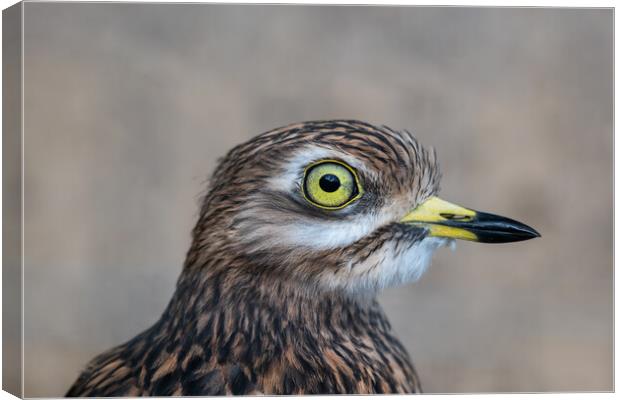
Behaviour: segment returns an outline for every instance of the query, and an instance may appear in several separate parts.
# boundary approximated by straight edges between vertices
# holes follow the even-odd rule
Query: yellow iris
[[[333,160],[329,160],[312,164],[306,168],[303,188],[306,199],[315,205],[322,208],[329,209],[341,209],[355,200],[361,195],[361,188],[354,170],[346,164]]]

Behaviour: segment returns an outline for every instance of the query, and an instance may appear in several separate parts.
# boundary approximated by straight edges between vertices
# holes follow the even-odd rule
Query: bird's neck
[[[332,291],[312,289],[312,285],[268,274],[251,274],[245,271],[224,268],[200,269],[185,268],[178,282],[175,294],[162,318],[171,329],[198,332],[200,337],[211,336],[227,337],[235,331],[250,331],[254,329],[270,331],[276,334],[286,334],[287,330],[303,329],[307,335],[321,335],[325,329],[331,329],[335,326],[342,325],[345,334],[351,329],[386,324],[385,328],[389,330],[389,325],[374,296],[369,297],[353,296]]]
[[[254,275],[232,268],[216,268],[206,269],[186,267],[178,282],[176,291],[167,309],[159,322],[143,336],[147,344],[133,351],[146,351],[140,356],[133,357],[144,361],[163,359],[170,351],[188,374],[201,374],[199,366],[205,363],[212,368],[227,368],[231,371],[244,370],[243,388],[237,387],[240,393],[251,393],[253,389],[260,393],[283,394],[318,393],[387,393],[392,392],[411,393],[419,390],[418,380],[405,350],[393,336],[386,318],[375,299],[356,299],[329,292],[312,292],[302,289],[303,285],[268,275]]]

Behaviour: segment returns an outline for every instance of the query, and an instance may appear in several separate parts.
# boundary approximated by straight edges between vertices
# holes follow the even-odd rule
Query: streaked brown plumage
[[[193,239],[174,295],[158,323],[132,340],[93,359],[66,395],[71,396],[103,396],[356,393],[412,393],[421,391],[419,380],[403,346],[396,339],[385,316],[375,299],[378,289],[413,280],[422,272],[425,263],[410,259],[418,253],[421,258],[446,240],[428,238],[428,229],[398,223],[409,210],[438,192],[439,174],[434,155],[422,148],[411,134],[360,122],[340,120],[299,123],[270,131],[232,149],[215,170],[193,234]],[[305,200],[304,172],[309,163],[323,159],[346,163],[358,176],[363,192],[355,202],[340,210],[326,210]]]

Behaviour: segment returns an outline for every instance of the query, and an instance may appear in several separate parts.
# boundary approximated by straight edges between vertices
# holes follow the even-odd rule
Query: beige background
[[[418,283],[386,292],[381,298],[397,332],[410,351],[427,392],[612,390],[612,14],[611,10],[260,6],[27,3],[25,9],[25,141],[26,155],[25,214],[25,387],[27,396],[62,395],[83,366],[94,355],[137,334],[156,320],[172,294],[197,212],[197,201],[217,158],[234,145],[270,128],[305,119],[354,118],[414,131],[425,144],[436,146],[444,173],[442,197],[479,209],[504,214],[532,225],[542,233],[542,239],[509,245],[459,244],[456,251],[440,250],[429,272]]]

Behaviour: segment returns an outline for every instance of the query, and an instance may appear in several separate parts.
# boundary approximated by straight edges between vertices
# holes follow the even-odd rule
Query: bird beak
[[[427,228],[430,236],[467,240],[485,243],[502,243],[526,240],[541,236],[536,230],[522,223],[500,216],[476,211],[459,206],[433,196],[419,205],[402,219],[401,223]]]

